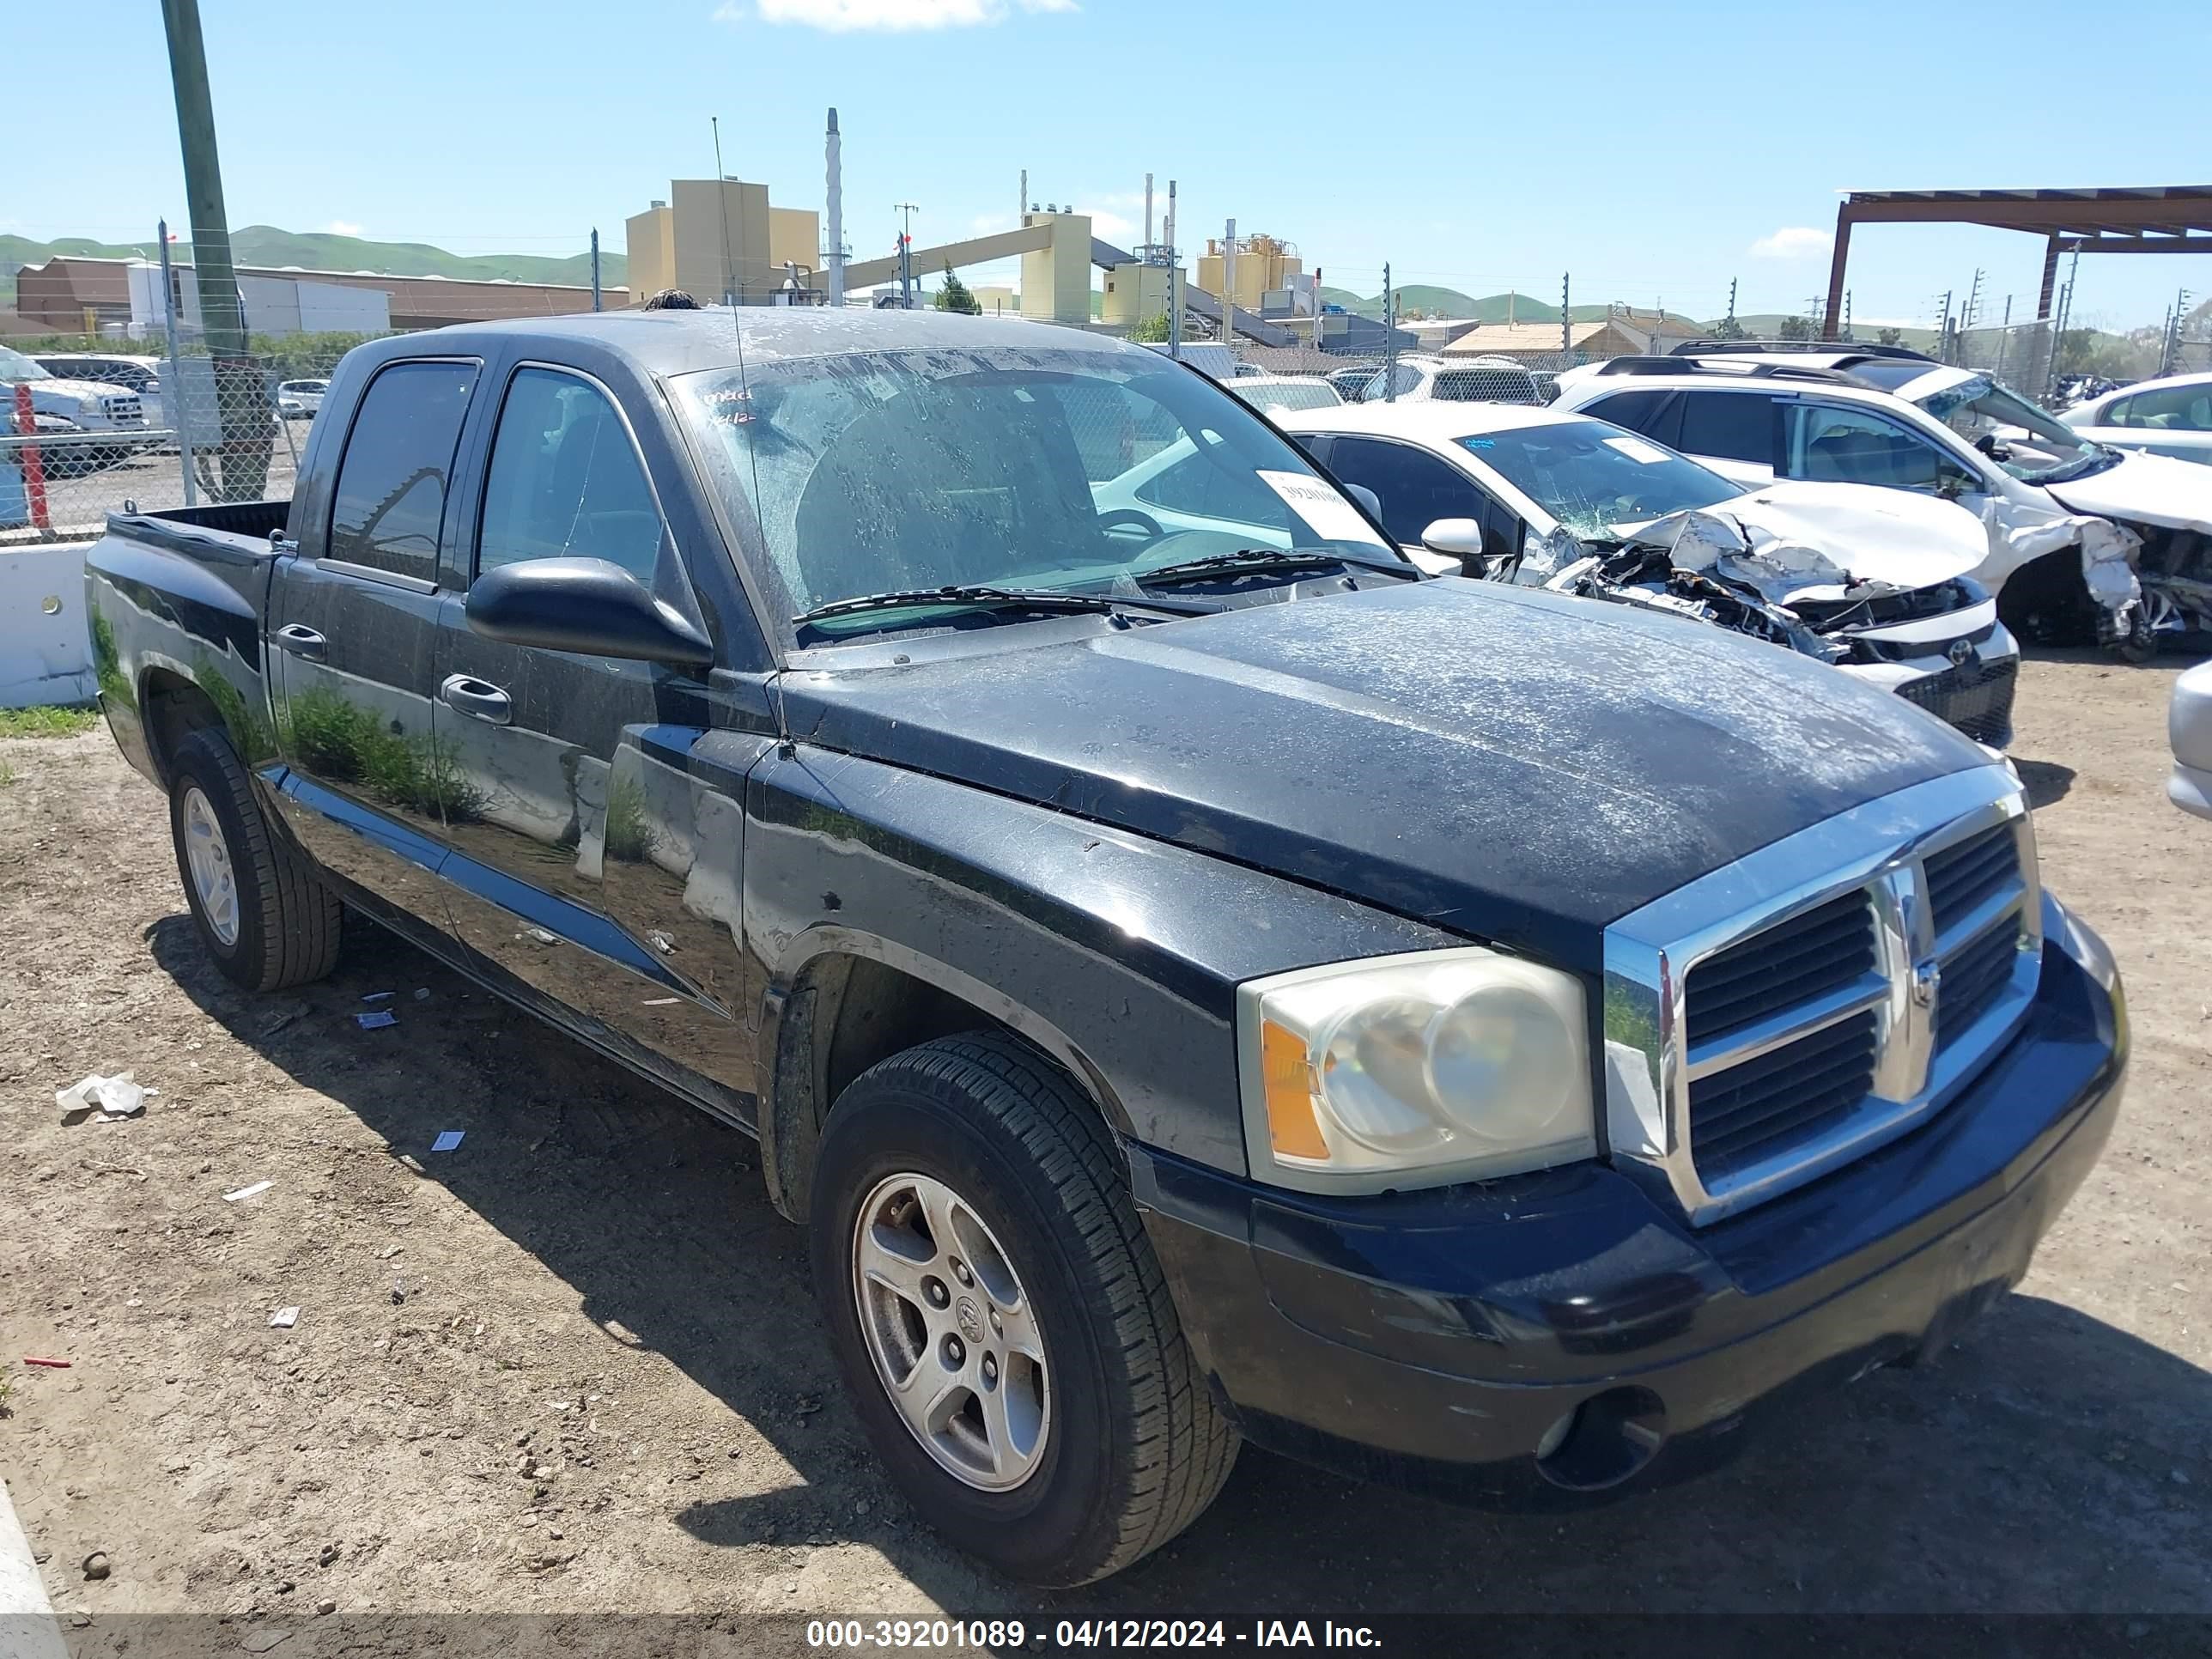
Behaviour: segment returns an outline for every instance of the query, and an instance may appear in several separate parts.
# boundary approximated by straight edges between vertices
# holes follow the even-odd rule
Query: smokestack
[[[1145,177],[1145,242],[1147,246],[1152,245],[1154,223],[1153,209],[1153,175],[1148,172]]]
[[[842,221],[842,176],[841,141],[837,113],[835,106],[829,108],[825,141],[827,231],[829,246],[826,257],[827,274],[827,303],[832,307],[842,307],[845,301],[845,262]]]
[[[1027,174],[1024,167],[1020,172],[1020,201],[1018,206],[1017,226],[1022,225],[1025,221],[1030,207],[1027,188]]]

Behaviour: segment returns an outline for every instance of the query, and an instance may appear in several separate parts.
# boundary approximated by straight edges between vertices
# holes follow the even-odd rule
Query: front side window
[[[425,581],[434,581],[447,488],[458,439],[479,369],[474,362],[424,362],[394,363],[380,371],[362,399],[337,473],[325,557]]]
[[[975,585],[1088,592],[1133,592],[1147,571],[1225,551],[1383,547],[1358,508],[1315,471],[1307,458],[1225,391],[1146,353],[1036,346],[1020,349],[856,353],[694,373],[674,381],[679,407],[699,434],[714,487],[732,495],[758,523],[766,556],[757,572],[780,615],[791,618],[841,599]],[[867,612],[856,624],[884,627],[882,612]]]
[[[478,544],[477,572],[525,560],[569,556],[605,559],[649,584],[662,543],[662,520],[634,442],[614,408],[600,388],[573,374],[526,367],[514,374],[501,410],[490,458]]]
[[[1806,403],[1789,406],[1784,416],[1784,473],[1790,478],[1813,482],[1855,483],[1933,491],[1937,486],[1944,459],[1932,442],[1884,416],[1857,407]]]
[[[1393,539],[1405,545],[1419,546],[1426,526],[1444,518],[1482,519],[1484,499],[1478,487],[1449,463],[1406,443],[1339,435],[1331,447],[1331,470],[1342,480],[1372,490],[1380,500],[1384,526]]]
[[[1575,419],[1463,437],[1459,443],[1577,536],[1604,535],[1670,514],[1712,505],[1742,494],[1740,485],[1648,439],[1594,419]]]
[[[1923,411],[1942,421],[1967,443],[1981,449],[2013,477],[2032,483],[2059,482],[2100,469],[2111,460],[2105,449],[1985,377],[1978,375],[1922,395],[1914,400]]]

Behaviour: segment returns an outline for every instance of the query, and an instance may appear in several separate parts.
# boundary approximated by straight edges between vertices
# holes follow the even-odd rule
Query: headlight
[[[1583,988],[1570,975],[1478,946],[1373,959],[1294,971],[1238,988],[1239,1060],[1248,1151],[1255,1177],[1304,1190],[1369,1192],[1499,1176],[1594,1156],[1595,1142]]]
[[[102,414],[103,407],[100,398],[96,395],[86,395],[79,398],[77,406],[81,415],[97,416]]]

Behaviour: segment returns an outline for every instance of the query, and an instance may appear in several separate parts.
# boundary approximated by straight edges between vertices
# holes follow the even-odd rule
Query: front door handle
[[[508,694],[502,689],[474,677],[457,674],[446,678],[440,688],[440,699],[458,713],[497,726],[507,726],[512,720],[512,702]]]
[[[320,632],[301,624],[285,624],[273,631],[271,638],[280,649],[308,661],[321,662],[326,658],[326,639]]]

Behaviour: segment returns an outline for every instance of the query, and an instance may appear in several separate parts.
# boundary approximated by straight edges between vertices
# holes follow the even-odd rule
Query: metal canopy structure
[[[1869,223],[1966,224],[2044,235],[2047,240],[2036,319],[2043,322],[2050,317],[2058,261],[2066,253],[2212,253],[2212,185],[2166,187],[2023,190],[1852,191],[1838,207],[1822,338],[1837,339],[1852,226]]]

